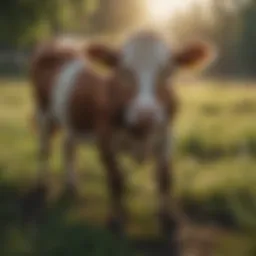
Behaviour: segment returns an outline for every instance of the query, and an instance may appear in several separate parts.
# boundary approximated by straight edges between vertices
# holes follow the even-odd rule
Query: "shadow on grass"
[[[81,204],[85,204],[88,202],[73,199],[64,194],[54,199],[46,198],[46,191],[41,187],[29,189],[26,193],[22,192],[20,184],[3,181],[0,184],[0,256],[17,255],[26,255],[37,256],[50,255],[48,256],[83,255],[93,256],[100,255],[130,255],[166,255],[166,242],[158,237],[140,239],[132,237],[117,237],[104,228],[88,223],[80,212],[81,210]],[[183,196],[182,203],[186,212],[195,223],[200,223],[206,226],[211,223],[217,226],[227,228],[231,231],[238,228],[232,212],[229,208],[228,203],[222,195],[216,195],[206,200],[201,200],[191,197]],[[146,223],[142,224],[146,227]]]
[[[106,229],[94,226],[80,219],[76,218],[71,214],[79,208],[77,206],[78,202],[64,195],[53,201],[46,200],[46,191],[42,188],[35,188],[24,194],[16,184],[1,182],[0,185],[0,256],[15,255],[36,255],[34,256],[46,255],[50,256],[67,255],[123,255],[163,255],[159,252],[164,248],[164,241],[154,240],[139,240],[117,237],[112,234]]]

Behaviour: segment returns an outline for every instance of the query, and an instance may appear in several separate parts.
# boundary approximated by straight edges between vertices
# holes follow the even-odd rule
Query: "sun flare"
[[[149,17],[153,22],[162,23],[166,22],[171,18],[173,14],[179,10],[186,10],[190,4],[192,0],[145,0],[146,2],[147,14],[148,12]]]

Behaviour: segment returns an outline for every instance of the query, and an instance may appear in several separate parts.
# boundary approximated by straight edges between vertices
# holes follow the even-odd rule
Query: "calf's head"
[[[114,79],[116,79],[118,85],[115,89],[119,92],[115,95],[122,101],[125,106],[125,120],[127,124],[132,127],[158,127],[164,125],[168,120],[168,116],[170,112],[170,98],[168,86],[169,79],[177,68],[185,68],[200,64],[212,56],[209,45],[201,42],[192,43],[179,51],[173,50],[169,43],[161,37],[158,33],[143,31],[131,36],[119,49],[115,49],[103,44],[93,44],[88,47],[87,53],[90,58],[102,64],[106,65],[114,71]]]

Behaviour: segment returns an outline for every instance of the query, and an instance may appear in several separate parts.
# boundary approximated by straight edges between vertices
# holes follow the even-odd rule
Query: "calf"
[[[191,44],[178,52],[174,51],[167,41],[159,33],[148,31],[140,31],[129,38],[120,49],[113,49],[103,44],[92,44],[87,47],[85,53],[72,47],[62,46],[55,43],[39,48],[32,59],[32,68],[31,73],[36,103],[37,120],[40,133],[40,180],[48,169],[49,145],[52,132],[57,127],[61,127],[65,135],[63,147],[64,166],[67,176],[67,183],[69,187],[74,188],[76,184],[75,167],[75,154],[76,146],[79,141],[93,139],[97,144],[101,159],[106,169],[112,205],[112,215],[110,221],[112,225],[117,224],[119,228],[126,215],[123,199],[125,191],[124,179],[117,160],[117,153],[125,150],[133,155],[137,161],[142,161],[151,155],[156,161],[156,181],[158,185],[160,222],[164,231],[171,231],[172,219],[169,207],[171,201],[169,197],[172,188],[171,139],[172,126],[177,109],[177,100],[173,89],[168,79],[178,67],[190,67],[200,63],[210,57],[208,45],[200,43]],[[90,67],[89,59],[106,65],[113,72],[106,77],[101,76]]]

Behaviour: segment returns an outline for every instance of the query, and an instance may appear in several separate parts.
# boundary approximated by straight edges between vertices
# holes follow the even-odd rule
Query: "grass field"
[[[256,254],[256,247],[254,243],[256,236],[256,126],[255,118],[256,114],[256,89],[251,86],[243,87],[239,84],[232,86],[226,86],[220,83],[207,82],[192,86],[181,86],[177,88],[181,101],[181,111],[173,131],[175,138],[174,156],[175,172],[175,187],[176,195],[180,198],[184,208],[194,220],[203,223],[213,222],[222,226],[231,227],[232,231],[225,232],[220,236],[216,255],[248,256]],[[0,210],[1,239],[0,255],[69,255],[73,253],[77,255],[85,255],[85,248],[91,248],[91,255],[113,255],[132,255],[127,248],[130,248],[126,240],[119,244],[101,228],[108,210],[108,200],[105,181],[104,171],[98,160],[97,152],[92,148],[85,147],[80,150],[79,174],[81,197],[85,200],[84,204],[60,205],[54,201],[46,224],[42,225],[40,233],[36,240],[34,234],[20,226],[19,212],[15,203],[20,194],[32,185],[36,176],[36,136],[29,126],[29,119],[32,113],[32,105],[29,88],[26,82],[20,82],[1,80],[0,85]],[[153,173],[150,163],[143,167],[139,167],[129,159],[124,157],[122,161],[128,178],[129,188],[127,199],[127,204],[131,212],[131,220],[128,226],[128,230],[132,237],[154,237],[156,233],[156,220],[154,214],[156,203],[154,190]],[[59,143],[59,137],[54,145],[55,153],[52,160],[53,170],[51,176],[52,199],[56,196],[60,190],[63,179],[61,168],[61,156],[58,149]],[[63,217],[64,209],[69,209],[68,214]],[[122,251],[115,254],[118,245]]]

